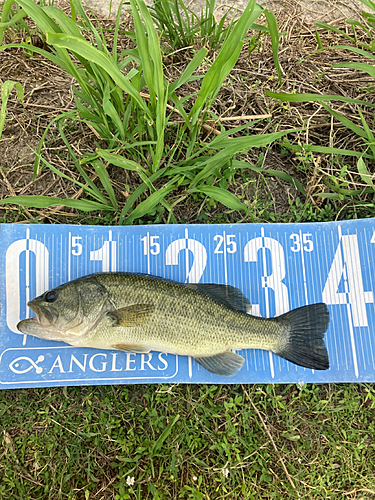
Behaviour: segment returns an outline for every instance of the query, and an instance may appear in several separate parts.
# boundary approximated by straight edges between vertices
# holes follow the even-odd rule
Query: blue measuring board
[[[13,388],[76,385],[155,383],[283,383],[375,381],[375,219],[336,222],[295,224],[184,225],[163,225],[124,227],[1,224],[0,229],[0,289],[1,311],[0,344],[0,388]],[[228,284],[240,288],[252,304],[251,314],[266,317],[272,317],[306,304],[325,302],[330,310],[331,322],[325,337],[331,368],[326,371],[314,371],[297,366],[267,351],[257,350],[238,351],[247,361],[235,377],[229,378],[211,374],[188,357],[162,353],[137,354],[73,347],[61,342],[48,341],[22,334],[16,328],[17,322],[33,315],[26,303],[46,290],[84,275],[103,271],[142,272],[182,282]]]

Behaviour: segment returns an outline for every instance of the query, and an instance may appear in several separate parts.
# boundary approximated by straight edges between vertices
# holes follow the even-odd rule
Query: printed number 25
[[[236,235],[226,235],[226,241],[224,246],[227,252],[230,253],[235,253],[237,249],[237,244],[235,240],[234,242],[235,236]],[[218,243],[217,244],[214,251],[215,254],[221,254],[225,251],[222,248],[222,247],[224,240],[224,236],[219,234],[214,236],[214,241]]]

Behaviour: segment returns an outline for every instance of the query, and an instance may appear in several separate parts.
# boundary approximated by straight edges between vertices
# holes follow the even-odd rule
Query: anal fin
[[[226,351],[226,352],[211,356],[203,357],[194,357],[195,361],[205,368],[208,371],[215,374],[223,376],[231,377],[235,375],[242,367],[245,361],[243,357],[234,353],[230,351]]]

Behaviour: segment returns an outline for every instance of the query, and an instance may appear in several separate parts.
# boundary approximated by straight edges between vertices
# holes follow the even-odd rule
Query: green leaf
[[[100,160],[95,160],[91,162],[101,182],[108,195],[112,205],[116,210],[118,207],[117,201],[113,187],[106,168]]]
[[[315,26],[319,28],[328,30],[339,34],[346,37],[354,42],[355,41],[353,37],[349,36],[348,34],[341,30],[332,26],[329,24],[317,21],[316,23],[315,21]]]
[[[271,38],[272,50],[274,62],[277,72],[279,82],[281,85],[282,79],[281,70],[279,62],[278,52],[279,42],[279,33],[277,27],[277,23],[275,15],[271,12],[266,9],[264,12],[269,30]]]
[[[189,115],[193,125],[197,120],[206,100],[212,101],[219,91],[224,80],[233,68],[237,60],[242,47],[245,35],[252,24],[262,13],[263,9],[260,5],[256,4],[256,0],[250,0],[241,16],[230,33],[225,40],[217,57],[207,72],[202,81],[201,87],[194,105]]]
[[[332,49],[348,50],[356,53],[371,59],[375,60],[375,54],[373,54],[369,52],[362,49],[357,48],[359,47],[354,47],[342,45],[337,45],[331,48],[334,48]]]
[[[57,24],[50,18],[46,12],[32,0],[17,0],[17,2],[23,9],[33,20],[41,31],[46,34],[47,30],[54,32],[61,32],[61,30]]]
[[[126,157],[113,153],[107,151],[99,148],[95,151],[97,152],[98,156],[102,158],[106,161],[125,169],[134,171],[147,173],[147,170],[143,168],[140,164],[126,158]]]
[[[366,153],[361,154],[359,151],[350,150],[339,148],[319,146],[315,146],[310,144],[304,144],[303,146],[297,145],[288,144],[284,144],[284,148],[285,147],[294,151],[304,151],[302,150],[326,154],[335,154],[351,156],[363,156],[364,158],[368,158],[373,159],[373,156]]]
[[[145,200],[140,203],[130,214],[123,222],[128,225],[132,223],[135,219],[140,218],[150,213],[153,209],[156,206],[162,201],[167,194],[173,190],[175,186],[166,187],[154,192]]]
[[[6,22],[0,22],[0,28],[5,28],[17,23],[18,22],[22,19],[27,16],[27,13],[24,11],[23,10],[19,10],[18,12],[14,14],[10,20]]]
[[[202,78],[200,77],[192,77],[192,73],[197,69],[207,55],[208,51],[204,46],[196,53],[194,57],[189,63],[183,72],[178,79],[173,82],[169,87],[169,96],[178,88],[192,79]]]
[[[316,196],[322,197],[328,199],[338,200],[342,200],[344,196],[337,193],[318,193],[313,195]]]
[[[123,90],[132,96],[142,110],[152,119],[152,117],[146,105],[132,84],[120,71],[115,63],[105,54],[94,47],[84,39],[59,33],[53,33],[48,31],[46,35],[47,37],[47,43],[49,43],[55,47],[64,48],[78,54],[83,58],[96,64],[107,74],[111,76],[118,86]]]
[[[316,102],[333,101],[346,102],[355,104],[359,104],[372,107],[375,107],[375,104],[369,102],[337,95],[306,94],[292,94],[280,93],[269,91],[265,91],[266,95],[280,100],[290,102]]]
[[[373,78],[375,78],[375,67],[370,64],[357,62],[348,62],[344,63],[334,64],[333,67],[342,68],[347,68],[365,72],[371,76]]]
[[[219,187],[213,186],[200,185],[200,186],[192,190],[191,192],[201,192],[213,199],[221,203],[227,207],[233,210],[242,210],[246,211],[247,209],[246,207],[235,195],[228,191]]]
[[[365,131],[360,127],[354,123],[345,116],[340,113],[337,112],[332,109],[324,103],[321,103],[324,108],[333,116],[342,123],[348,128],[360,137],[367,138],[367,135]]]
[[[108,211],[113,210],[112,207],[96,202],[89,200],[84,200],[64,199],[46,196],[16,196],[14,197],[10,197],[0,200],[0,204],[13,204],[25,207],[34,208],[43,208],[55,206],[63,206],[77,209],[83,211],[103,210]]]
[[[254,171],[259,172],[273,176],[281,179],[295,186],[305,196],[306,192],[302,184],[298,180],[282,171],[275,170],[271,169],[265,169],[261,167],[254,166],[242,161],[238,161],[234,160],[232,164],[234,168],[248,168]]]
[[[192,187],[196,187],[199,183],[209,176],[215,169],[221,167],[238,153],[247,151],[254,147],[263,147],[268,145],[278,139],[291,132],[291,130],[268,134],[230,138],[225,136],[225,134],[216,137],[209,145],[211,149],[220,149],[220,151],[203,162],[202,164],[199,158],[197,160],[201,170],[195,177],[192,183]]]
[[[372,176],[369,172],[365,163],[362,158],[358,158],[357,165],[358,171],[361,177],[361,178],[365,183],[369,185],[375,190],[375,186],[372,180]]]
[[[0,101],[1,99],[0,118],[0,139],[1,139],[3,128],[4,127],[7,114],[7,104],[9,96],[15,86],[18,99],[23,103],[24,91],[22,85],[18,82],[7,80],[1,86]]]
[[[169,423],[157,440],[153,445],[151,451],[151,455],[155,454],[159,451],[163,444],[166,439],[167,439],[171,432],[173,427],[176,423],[180,417],[178,413],[173,420],[173,421]]]

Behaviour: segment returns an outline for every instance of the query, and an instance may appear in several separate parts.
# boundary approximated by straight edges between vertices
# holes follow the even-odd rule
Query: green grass
[[[357,136],[355,151],[333,146],[319,146],[308,144],[289,145],[290,149],[301,154],[317,153],[324,154],[331,154],[333,167],[342,164],[342,157],[355,157],[357,173],[362,185],[354,186],[346,173],[347,168],[341,168],[338,175],[325,175],[324,182],[327,189],[314,195],[324,198],[338,200],[353,199],[365,193],[374,193],[375,187],[373,180],[372,166],[375,160],[375,138],[373,134],[373,113],[375,104],[369,101],[337,95],[315,94],[289,94],[278,92],[265,91],[269,97],[289,102],[318,102],[331,117],[348,129],[348,133]],[[372,93],[375,80],[374,56],[375,42],[375,3],[371,0],[360,0],[371,12],[362,12],[363,22],[347,19],[348,30],[344,31],[326,23],[316,22],[316,37],[318,45],[318,53],[327,50],[342,50],[365,58],[370,62],[341,62],[333,65],[332,69],[346,68],[368,74],[374,81],[369,84],[369,93]],[[352,45],[336,45],[324,47],[324,39],[320,35],[317,28],[336,33],[349,40]],[[334,101],[351,104],[357,111],[357,123],[349,119],[346,113],[336,111],[326,103]],[[357,32],[359,28],[367,34],[369,40],[365,43],[358,40]],[[370,109],[370,120],[365,118],[361,109]],[[351,28],[352,34],[347,33]],[[319,80],[324,73],[318,76]]]
[[[328,385],[292,385],[245,386],[217,386],[163,385],[53,388],[6,391],[0,393],[0,411],[2,426],[0,461],[0,497],[16,499],[133,499],[165,499],[172,498],[217,499],[301,498],[312,499],[341,498],[369,499],[375,496],[375,423],[374,418],[375,394],[371,386],[357,384]],[[247,393],[258,410],[259,416],[247,397]]]
[[[173,212],[174,206],[197,192],[222,204],[231,210],[248,211],[245,204],[220,184],[228,167],[238,169],[248,166],[236,161],[236,156],[253,148],[265,147],[284,135],[289,131],[252,135],[245,131],[249,124],[227,130],[220,124],[220,135],[206,139],[201,133],[208,119],[218,120],[211,108],[221,88],[237,61],[250,28],[270,35],[273,49],[273,58],[280,79],[281,75],[278,60],[278,34],[275,16],[250,0],[240,17],[227,28],[221,23],[213,25],[214,0],[207,5],[206,17],[210,19],[210,28],[200,22],[198,31],[202,37],[212,40],[220,35],[220,48],[215,56],[208,59],[208,49],[204,47],[194,51],[189,63],[176,80],[168,82],[164,74],[160,36],[155,29],[150,12],[143,0],[129,0],[134,24],[135,49],[127,49],[118,54],[117,48],[120,31],[120,6],[114,31],[113,47],[109,50],[102,28],[95,26],[85,12],[79,0],[71,0],[71,17],[54,6],[39,7],[33,0],[16,0],[17,4],[33,19],[49,47],[49,51],[26,44],[8,44],[1,48],[22,48],[42,55],[73,78],[76,83],[73,87],[76,109],[61,114],[52,120],[44,132],[35,154],[34,181],[42,168],[50,168],[54,173],[75,184],[83,190],[85,198],[79,200],[45,196],[23,196],[6,198],[0,202],[36,208],[63,206],[83,211],[100,210],[117,214],[119,224],[130,224],[161,205],[168,214],[168,222],[176,222]],[[75,180],[52,165],[41,153],[51,126],[56,126],[82,181]],[[92,128],[106,144],[106,148],[98,148],[96,154],[76,156],[63,130],[68,124],[80,122]],[[139,174],[141,183],[129,198],[123,207],[119,207],[106,167],[105,162]],[[186,84],[198,81],[199,85],[194,93],[178,95]],[[87,163],[94,169],[100,182],[99,186],[89,179],[85,169]],[[254,23],[264,11],[268,25],[262,26]],[[197,74],[204,62],[207,69],[204,74]],[[149,189],[152,193],[144,200],[144,195]],[[217,181],[205,182],[214,175]],[[180,123],[176,122],[174,115],[181,117]]]

